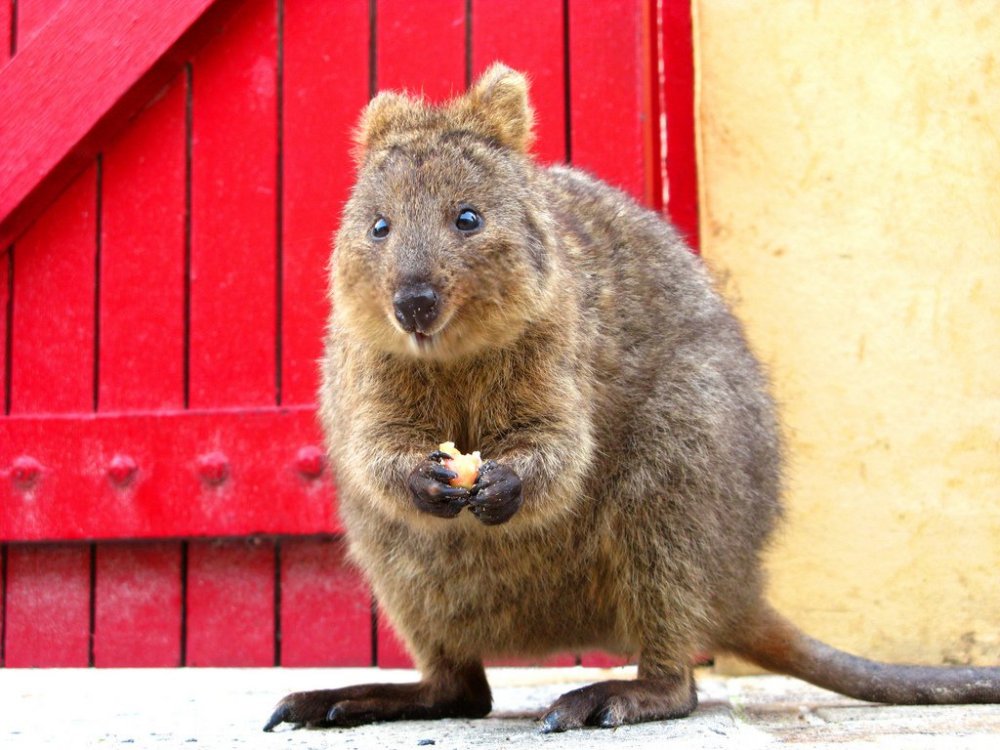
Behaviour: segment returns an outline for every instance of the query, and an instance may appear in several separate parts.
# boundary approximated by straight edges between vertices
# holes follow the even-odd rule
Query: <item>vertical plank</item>
[[[97,546],[94,642],[94,665],[98,667],[159,667],[180,666],[181,551],[178,543],[105,543]]]
[[[699,247],[698,183],[695,135],[695,96],[692,9],[690,0],[662,0],[663,80],[658,82],[663,91],[663,109],[666,121],[666,142],[665,149],[667,194],[666,207],[670,218],[694,249]]]
[[[187,606],[187,666],[274,666],[275,551],[273,542],[255,540],[191,541],[188,550]]]
[[[378,0],[376,27],[376,77],[378,89],[407,90],[414,93],[422,93],[431,101],[439,101],[461,92],[465,88],[466,52],[466,17],[465,0],[429,0],[417,4],[407,0]]]
[[[11,413],[91,411],[93,403],[95,260],[96,246],[96,170],[92,165],[73,182],[65,192],[20,238],[15,247],[13,329],[12,334]]]
[[[600,4],[584,0],[569,0],[571,155],[574,164],[625,190],[639,200],[646,199],[644,151],[644,127],[648,117],[644,70],[644,26],[643,3],[632,0],[609,0]]]
[[[89,660],[89,628],[91,551],[89,545],[9,545],[7,563],[6,637],[5,652],[7,667],[87,667]]]
[[[9,410],[8,395],[8,379],[11,364],[10,360],[11,328],[11,314],[13,283],[13,246],[0,249],[0,348],[2,352],[0,356],[0,411],[5,413]]]
[[[344,541],[329,539],[303,539],[282,541],[281,556],[281,666],[368,666],[372,665],[371,596],[358,572],[348,565]]]
[[[15,42],[15,31],[13,24],[12,3],[8,1],[0,3],[0,65],[4,64],[11,58]]]
[[[185,81],[179,77],[105,149],[103,163],[99,374],[99,409],[103,411],[180,408],[184,405],[185,141]],[[160,544],[97,545],[95,607],[94,657],[96,666],[179,666],[181,657],[181,545],[177,542]]]
[[[315,403],[317,384],[317,361],[321,354],[324,323],[327,311],[325,268],[330,254],[330,242],[355,174],[351,156],[351,130],[368,98],[369,0],[337,2],[286,2],[284,22],[282,157],[283,168],[282,215],[283,304],[282,319],[282,404]]]
[[[103,152],[100,328],[99,407],[101,411],[123,411],[139,409],[182,408],[184,390],[185,136],[185,89],[183,79],[178,79]]]
[[[190,405],[194,408],[276,403],[276,162],[277,158],[276,55],[276,0],[249,0],[220,33],[194,60],[193,87],[193,114],[190,349]]]
[[[536,142],[534,151],[543,162],[566,162],[565,59],[563,3],[549,0],[531,0],[514,4],[501,0],[473,0],[471,16],[472,31],[471,42],[473,79],[494,61],[500,61],[528,75],[536,118]]]

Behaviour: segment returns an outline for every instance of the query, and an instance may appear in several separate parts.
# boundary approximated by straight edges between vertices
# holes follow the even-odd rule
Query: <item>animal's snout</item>
[[[440,309],[440,296],[432,285],[427,283],[411,283],[400,288],[393,297],[394,314],[401,327],[408,333],[427,333],[439,315]]]

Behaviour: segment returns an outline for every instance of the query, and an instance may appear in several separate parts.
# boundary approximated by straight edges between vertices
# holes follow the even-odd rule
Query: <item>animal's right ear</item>
[[[399,129],[407,123],[420,108],[420,104],[407,96],[393,92],[381,92],[372,99],[363,112],[355,132],[356,156],[360,158],[373,148],[391,132]]]

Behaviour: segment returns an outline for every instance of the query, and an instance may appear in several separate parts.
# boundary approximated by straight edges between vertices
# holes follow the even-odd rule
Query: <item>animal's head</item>
[[[439,107],[398,93],[379,93],[364,111],[356,134],[359,168],[357,181],[344,213],[332,263],[334,304],[338,322],[346,333],[384,351],[441,360],[452,359],[511,342],[545,303],[551,279],[550,223],[537,187],[536,169],[528,151],[532,138],[532,115],[524,76],[498,63],[485,72],[468,93]]]

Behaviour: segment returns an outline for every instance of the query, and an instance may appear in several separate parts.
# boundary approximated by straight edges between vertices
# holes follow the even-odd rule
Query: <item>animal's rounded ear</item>
[[[355,132],[356,154],[359,158],[372,149],[391,132],[403,128],[420,108],[420,103],[403,94],[392,92],[381,92],[372,99],[363,112]]]
[[[494,63],[479,78],[461,102],[466,110],[487,134],[511,149],[522,152],[527,151],[533,140],[534,114],[529,102],[527,78],[523,74],[508,67],[502,63]]]

